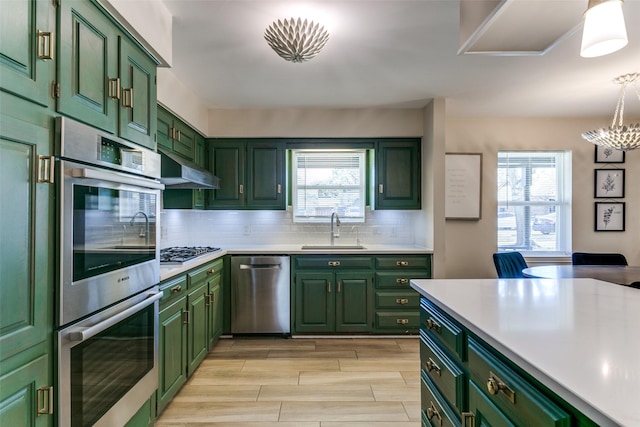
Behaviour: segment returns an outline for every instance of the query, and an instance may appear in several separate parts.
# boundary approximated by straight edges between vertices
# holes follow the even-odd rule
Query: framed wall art
[[[595,163],[625,163],[625,152],[623,151],[597,145],[595,145]]]
[[[625,202],[595,202],[595,231],[625,231]]]
[[[481,199],[482,177],[482,153],[445,153],[445,219],[470,220],[477,220],[481,218]]]
[[[596,198],[625,198],[625,169],[595,169],[594,196]]]

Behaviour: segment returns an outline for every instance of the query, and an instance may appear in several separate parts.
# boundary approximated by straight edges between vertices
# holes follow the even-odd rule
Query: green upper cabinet
[[[50,95],[50,85],[54,75],[54,53],[55,15],[52,2],[48,0],[1,0],[0,5],[0,86],[3,90],[25,98],[44,106],[48,106]]]
[[[421,170],[420,166],[421,160],[420,139],[399,139],[380,141],[376,144],[376,163],[374,192],[375,193],[375,209],[421,209]]]
[[[165,149],[173,152],[204,167],[204,152],[197,153],[197,139],[204,147],[204,139],[192,128],[161,106],[157,105],[158,146]],[[197,155],[201,157],[196,160]]]
[[[284,142],[273,140],[214,140],[209,143],[209,170],[220,179],[220,188],[213,191],[213,195],[208,201],[207,208],[214,209],[262,209],[285,210],[285,202],[284,186],[285,178],[285,157]]]
[[[87,0],[83,1],[62,1],[59,7],[59,44],[57,66],[57,111],[69,116],[155,150],[156,114],[156,63],[128,38],[118,27],[98,6]]]

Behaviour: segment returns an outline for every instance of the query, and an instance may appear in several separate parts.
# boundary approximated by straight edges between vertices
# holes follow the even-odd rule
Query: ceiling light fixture
[[[305,62],[315,57],[325,45],[328,41],[329,35],[323,26],[312,21],[291,18],[289,21],[287,19],[275,21],[265,30],[264,38],[272,49],[285,60],[296,63],[300,63]]]
[[[581,137],[594,144],[619,150],[626,151],[640,148],[640,123],[623,125],[624,106],[624,102],[627,86],[631,84],[634,88],[640,102],[640,93],[636,84],[640,79],[640,73],[632,73],[617,77],[613,82],[621,85],[620,95],[617,103],[612,123],[610,127],[597,129],[583,133]]]
[[[622,48],[627,45],[628,41],[624,18],[622,8],[623,0],[589,0],[587,9],[584,15],[584,22],[582,42],[580,55],[583,57],[596,57],[606,55],[614,52]]]

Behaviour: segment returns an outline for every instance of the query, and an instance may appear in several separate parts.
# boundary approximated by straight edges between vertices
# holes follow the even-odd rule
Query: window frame
[[[570,150],[499,150],[497,157],[496,180],[496,199],[497,203],[496,220],[496,239],[497,252],[517,251],[528,257],[569,256],[572,250],[572,228],[571,224],[572,212],[572,175],[571,164],[572,154]],[[525,198],[529,197],[529,191],[532,185],[531,179],[536,165],[535,158],[544,159],[545,156],[555,158],[554,167],[556,174],[556,200],[500,200],[500,169],[514,167],[525,168],[525,183],[528,179],[529,184],[524,186]],[[500,235],[502,231],[499,227],[500,213],[511,207],[525,207],[524,219],[529,218],[529,228],[524,227],[524,241],[522,246],[510,245],[500,245]],[[546,207],[549,213],[555,212],[555,249],[533,248],[533,222],[535,217],[528,208],[539,208]],[[504,161],[500,158],[506,154],[508,166],[503,166]],[[544,166],[545,161],[538,161],[538,167]],[[521,230],[516,221],[516,234]],[[510,165],[513,160],[517,166]]]

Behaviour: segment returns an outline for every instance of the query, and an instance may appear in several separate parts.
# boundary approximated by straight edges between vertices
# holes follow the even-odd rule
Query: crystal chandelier
[[[285,60],[296,63],[306,62],[316,56],[325,45],[328,40],[329,35],[323,26],[312,21],[291,18],[289,21],[287,19],[275,21],[265,30],[264,38],[272,49]]]
[[[588,141],[594,144],[619,150],[626,151],[640,148],[640,123],[623,125],[624,106],[624,102],[627,86],[632,85],[640,102],[640,93],[636,84],[640,77],[640,73],[632,73],[617,77],[613,82],[621,85],[620,95],[616,107],[612,123],[608,128],[600,128],[582,133],[582,137]]]

